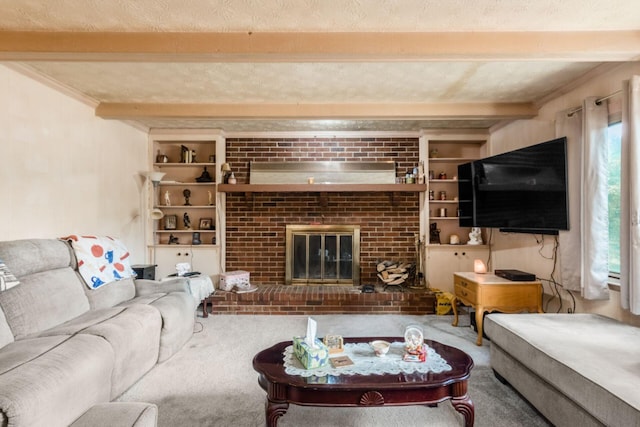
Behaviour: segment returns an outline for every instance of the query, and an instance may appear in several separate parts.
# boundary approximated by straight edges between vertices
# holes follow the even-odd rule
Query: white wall
[[[521,120],[492,132],[490,142],[490,152],[495,154],[545,141],[555,137],[555,114],[559,111],[580,106],[586,96],[606,96],[621,89],[623,80],[629,79],[633,74],[640,74],[640,62],[623,64],[612,70],[593,78],[575,89],[541,106],[538,117],[532,120]],[[553,268],[551,258],[553,254],[554,239],[547,235],[542,242],[540,235],[501,234],[494,229],[493,236],[493,268],[513,268],[533,273],[542,278],[550,278]],[[620,308],[620,293],[613,290],[609,301],[588,301],[575,294],[577,312],[591,312],[603,314],[640,326],[640,316],[635,316]],[[560,290],[563,297],[561,312],[566,312],[571,303],[570,297],[566,291]],[[553,298],[549,303],[545,302],[547,309],[554,312],[560,307],[557,298]],[[547,301],[553,292],[550,284],[543,282]],[[553,276],[559,280],[560,276],[559,271]]]
[[[142,183],[139,172],[147,169],[147,133],[117,121],[108,121],[95,117],[93,108],[22,74],[0,64],[0,226],[0,240],[10,240],[28,238],[53,238],[73,234],[100,234],[121,238],[131,250],[133,263],[144,263],[145,253],[143,222],[140,215]]]

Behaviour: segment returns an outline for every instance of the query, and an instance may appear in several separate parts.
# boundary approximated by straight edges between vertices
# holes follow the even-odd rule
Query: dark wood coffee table
[[[474,426],[474,406],[467,393],[468,381],[473,364],[471,357],[459,349],[426,339],[427,345],[433,348],[452,367],[451,371],[440,373],[426,373],[371,375],[342,375],[329,377],[330,382],[319,384],[318,377],[291,376],[285,373],[284,368],[283,352],[287,346],[292,345],[291,341],[281,342],[258,353],[253,360],[253,367],[259,373],[258,382],[267,393],[265,409],[267,426],[277,426],[278,419],[286,413],[290,404],[309,406],[350,407],[420,405],[435,406],[443,401],[450,400],[454,408],[464,416],[466,426]],[[345,343],[369,342],[375,339],[383,339],[390,342],[405,340],[398,337],[377,337],[375,338],[345,338]]]

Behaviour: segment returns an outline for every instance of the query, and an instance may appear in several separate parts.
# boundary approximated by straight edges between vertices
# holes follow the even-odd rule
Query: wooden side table
[[[456,272],[454,276],[454,297],[452,301],[454,316],[453,326],[458,326],[458,314],[457,305],[458,301],[467,306],[472,306],[476,312],[476,324],[478,332],[477,345],[482,345],[483,327],[483,317],[485,312],[498,311],[508,313],[515,313],[525,311],[542,313],[542,286],[540,281],[513,281],[491,274],[480,274],[469,272]]]

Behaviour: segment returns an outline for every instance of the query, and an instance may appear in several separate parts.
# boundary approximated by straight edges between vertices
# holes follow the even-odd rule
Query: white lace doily
[[[404,342],[393,342],[387,354],[383,357],[376,357],[369,343],[348,343],[344,345],[344,352],[332,355],[334,357],[347,356],[353,361],[353,365],[334,368],[329,361],[324,367],[306,370],[294,355],[292,346],[287,346],[283,353],[285,372],[289,375],[294,375],[306,377],[314,376],[365,375],[374,375],[409,373],[426,373],[430,372],[437,373],[451,371],[451,366],[433,349],[427,346],[427,357],[425,362],[410,362],[402,360],[404,353]]]

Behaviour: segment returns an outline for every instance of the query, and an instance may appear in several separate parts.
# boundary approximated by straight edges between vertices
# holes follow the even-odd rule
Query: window
[[[621,138],[622,126],[620,122],[609,124],[608,131],[609,165],[608,170],[608,197],[609,211],[608,215],[609,219],[609,257],[608,261],[609,271],[611,277],[619,278],[620,272],[620,195],[621,167]]]

